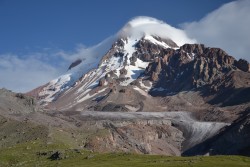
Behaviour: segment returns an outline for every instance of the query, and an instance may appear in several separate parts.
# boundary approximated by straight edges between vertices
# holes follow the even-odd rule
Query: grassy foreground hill
[[[11,147],[5,148],[0,149],[0,166],[6,167],[11,166],[54,166],[63,166],[67,167],[80,166],[103,167],[132,166],[137,167],[156,166],[158,167],[163,166],[169,166],[173,167],[178,166],[187,167],[191,166],[196,167],[208,167],[217,166],[215,167],[224,166],[231,167],[238,166],[236,167],[250,166],[250,158],[242,156],[205,156],[183,157],[173,157],[157,155],[144,155],[128,153],[97,153],[84,150],[80,149],[73,149],[63,144],[45,144],[38,140],[30,142],[21,143]]]

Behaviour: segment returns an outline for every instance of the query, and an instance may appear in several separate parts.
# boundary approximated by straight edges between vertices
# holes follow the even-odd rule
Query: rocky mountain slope
[[[8,113],[17,114],[30,113],[34,111],[36,111],[36,101],[32,98],[20,93],[15,93],[10,91],[6,89],[0,89],[0,111],[6,112]]]
[[[221,128],[228,125],[227,123],[215,122],[199,122],[191,113],[185,112],[105,112],[85,111],[81,112],[71,111],[58,112],[50,111],[44,111],[39,109],[28,112],[30,108],[34,108],[34,104],[27,105],[25,99],[31,99],[24,95],[18,94],[5,90],[0,90],[0,100],[10,97],[9,102],[18,101],[18,105],[22,111],[18,112],[13,112],[16,107],[14,103],[10,106],[2,106],[0,112],[0,149],[14,146],[25,143],[34,142],[41,142],[45,145],[61,144],[66,145],[71,148],[82,149],[86,149],[99,152],[123,152],[145,154],[181,155],[183,151],[187,150],[213,136],[216,135]],[[22,96],[21,100],[18,96]]]
[[[117,34],[92,48],[93,57],[90,54],[90,60],[78,59],[70,65],[68,73],[28,93],[30,95],[36,97],[39,103],[46,108],[60,111],[65,110],[83,111],[86,110],[109,111],[169,111],[176,110],[208,112],[217,111],[219,115],[224,117],[219,119],[228,120],[230,117],[235,118],[237,113],[232,112],[236,110],[240,112],[249,107],[250,91],[250,66],[248,62],[242,59],[236,60],[221,49],[217,48],[210,48],[200,44],[184,44],[196,42],[187,38],[183,32],[155,19],[149,18],[136,18],[124,26]],[[212,119],[213,115],[207,115],[207,120]],[[99,49],[99,56],[97,53]]]
[[[240,149],[249,148],[248,143],[240,144],[231,151],[225,147],[236,141],[232,138],[223,147],[221,143],[234,133],[238,141],[243,141],[248,132],[240,133],[242,125],[247,128],[248,116],[243,114],[250,106],[250,66],[248,62],[242,59],[238,60],[221,49],[207,47],[186,36],[184,32],[155,19],[146,17],[139,17],[130,21],[116,34],[88,50],[88,56],[84,55],[69,66],[67,73],[26,94],[36,98],[37,102],[46,112],[55,114],[60,121],[76,121],[76,132],[80,134],[78,126],[92,129],[91,133],[91,140],[85,140],[84,147],[100,151],[111,151],[116,150],[155,154],[180,155],[184,150],[184,154],[207,154],[209,149],[215,150],[210,154],[235,154]],[[107,111],[115,111],[117,122],[111,119],[112,115],[103,122],[99,117],[100,113],[95,111],[101,111],[108,115]],[[145,118],[127,120],[124,112],[129,112],[130,116],[134,116],[138,111],[143,114]],[[156,120],[147,117],[147,113],[154,118],[159,113],[150,115],[152,112],[166,112],[172,111]],[[210,143],[208,147],[201,147],[206,141]],[[179,111],[190,112],[192,116],[183,114]],[[97,115],[89,114],[85,111],[93,112]],[[225,125],[233,124],[221,130]],[[169,121],[161,123],[165,118]],[[89,133],[85,130],[84,135]],[[95,130],[99,135],[93,133]],[[153,123],[146,123],[145,120]],[[90,126],[94,124],[94,129]],[[239,151],[242,155],[244,151]]]

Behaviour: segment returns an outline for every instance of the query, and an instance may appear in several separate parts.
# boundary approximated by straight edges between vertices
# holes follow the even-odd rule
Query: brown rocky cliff
[[[247,72],[249,65],[247,61],[241,60],[237,61],[231,56],[221,49],[217,48],[207,48],[203,45],[199,44],[185,44],[177,50],[169,49],[163,51],[164,55],[158,58],[156,58],[154,62],[150,63],[145,71],[145,75],[150,77],[151,80],[155,82],[158,87],[165,87],[171,90],[175,91],[179,91],[184,89],[188,89],[197,88],[205,86],[210,85],[217,80],[223,80],[227,74],[231,71],[239,70]]]
[[[242,59],[240,59],[240,60],[235,62],[235,63],[237,67],[238,68],[243,71],[246,72],[250,72],[250,65],[246,60]]]

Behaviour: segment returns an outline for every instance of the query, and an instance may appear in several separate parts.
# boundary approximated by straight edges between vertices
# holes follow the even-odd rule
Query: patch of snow
[[[98,94],[102,93],[102,92],[106,91],[107,88],[100,90],[97,92],[91,95],[89,93],[83,97],[79,100],[78,99],[78,103],[80,103],[94,97]]]
[[[137,67],[142,69],[146,69],[149,63],[150,62],[144,62],[138,58],[137,59],[136,63],[135,61],[135,66],[137,66]]]
[[[195,56],[195,53],[189,53],[187,54],[189,59],[194,60]]]
[[[128,79],[120,83],[120,85],[125,86],[126,86],[138,78],[141,74],[142,72],[143,74],[144,70],[135,66],[129,65],[130,66],[125,66],[126,71],[127,69],[127,74],[124,76],[128,78]]]
[[[135,38],[131,37],[132,38],[127,38],[126,42],[125,40],[124,51],[124,53],[127,57],[127,61],[129,65],[130,63],[130,59],[132,56],[132,55],[136,50],[135,51],[135,46],[134,46],[137,42],[136,43]]]
[[[108,84],[108,83],[105,79],[104,86],[107,86]]]
[[[132,112],[135,112],[140,109],[140,107],[136,107],[128,105],[126,105],[124,106]]]
[[[191,58],[193,61],[195,57],[195,53],[191,53]]]
[[[71,85],[69,84],[73,84],[74,78],[74,76],[70,74],[65,74],[67,75],[64,75],[51,81],[46,87],[45,86],[41,92],[39,92],[39,96],[45,96],[47,97],[43,100],[46,102],[51,102],[55,97],[56,93],[63,90],[68,88]]]

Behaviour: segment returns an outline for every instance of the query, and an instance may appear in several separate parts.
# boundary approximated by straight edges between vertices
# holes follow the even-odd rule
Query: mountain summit
[[[178,46],[180,46],[186,43],[193,43],[197,42],[193,39],[188,38],[184,31],[181,30],[173,27],[161,21],[154,18],[148,17],[143,16],[145,17],[140,16],[142,17],[137,17],[128,22],[117,34],[116,36],[122,38],[129,38],[127,37],[140,39],[145,36],[157,36],[164,39],[170,39],[174,41]]]
[[[184,32],[156,19],[148,17],[136,17],[127,23],[119,32],[93,47],[88,50],[88,55],[76,60],[71,64],[67,73],[28,93],[34,96],[38,99],[39,103],[48,109],[61,110],[74,110],[81,111],[85,110],[112,111],[161,111],[174,110],[197,111],[208,113],[218,111],[221,119],[228,120],[232,112],[221,112],[225,110],[229,111],[240,105],[244,104],[244,108],[248,107],[249,91],[250,67],[248,62],[244,60],[237,60],[219,48],[208,48],[201,44],[193,44],[197,41],[188,38]],[[209,114],[205,118],[209,120],[216,119]],[[231,107],[223,108],[226,106],[235,106]]]

